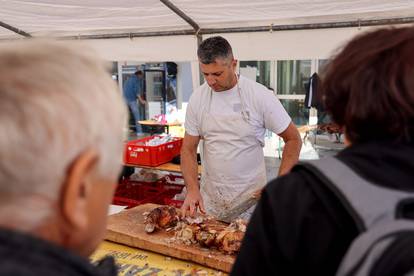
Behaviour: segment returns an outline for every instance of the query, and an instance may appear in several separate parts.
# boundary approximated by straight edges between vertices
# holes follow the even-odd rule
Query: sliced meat
[[[155,231],[156,229],[161,228],[163,229],[175,226],[179,220],[179,217],[177,211],[174,207],[168,206],[162,206],[154,209],[147,214],[145,220],[145,230],[147,233],[151,233]]]

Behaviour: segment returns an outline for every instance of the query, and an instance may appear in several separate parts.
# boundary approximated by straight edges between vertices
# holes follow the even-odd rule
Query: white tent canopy
[[[196,60],[195,51],[197,45],[196,30],[205,37],[215,33],[225,33],[233,45],[239,58],[246,59],[265,59],[271,57],[283,58],[291,55],[326,56],[338,45],[358,31],[358,27],[337,29],[260,32],[249,32],[249,28],[259,27],[263,28],[304,24],[338,23],[361,22],[376,20],[399,20],[414,21],[414,0],[320,0],[316,1],[296,0],[265,0],[261,1],[241,0],[171,0],[167,1],[151,0],[84,0],[0,0],[0,21],[35,37],[68,37],[93,38],[98,35],[108,39],[90,39],[86,42],[99,51],[104,58],[112,60],[135,60],[150,61],[173,60],[179,61]],[[0,39],[13,39],[23,37],[0,26]],[[164,3],[168,1],[194,22],[193,27]],[[323,39],[324,44],[318,44],[318,39]],[[150,31],[154,36],[146,37]],[[120,37],[110,39],[111,35]],[[165,34],[177,34],[172,36]]]

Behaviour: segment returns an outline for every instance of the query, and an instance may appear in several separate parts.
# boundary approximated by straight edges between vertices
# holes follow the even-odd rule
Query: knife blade
[[[244,199],[230,209],[226,209],[221,212],[217,217],[218,220],[228,223],[230,223],[258,202],[258,198],[253,196],[254,195],[251,195]]]

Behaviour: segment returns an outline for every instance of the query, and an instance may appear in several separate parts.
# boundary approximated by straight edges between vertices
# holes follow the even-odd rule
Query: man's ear
[[[237,60],[235,59],[233,59],[231,63],[232,66],[235,71],[237,67]]]
[[[79,155],[72,163],[72,164],[68,170],[65,178],[65,182],[62,188],[60,200],[60,211],[65,224],[73,230],[78,230],[87,227],[88,223],[87,203],[88,194],[90,191],[90,186],[95,173],[96,166],[98,161],[98,155],[96,151],[92,150],[86,150]]]

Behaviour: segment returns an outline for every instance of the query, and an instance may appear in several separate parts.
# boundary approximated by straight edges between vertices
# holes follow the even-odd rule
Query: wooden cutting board
[[[122,244],[147,250],[178,258],[183,260],[187,260],[216,269],[226,272],[230,272],[233,264],[235,260],[235,256],[227,255],[215,249],[207,249],[197,245],[190,245],[180,244],[176,242],[172,243],[167,239],[173,237],[174,233],[168,233],[162,230],[156,232],[151,234],[146,234],[145,229],[143,213],[151,210],[159,206],[155,204],[144,204],[131,209],[125,210],[117,214],[112,215],[108,217],[107,231],[105,239]]]

